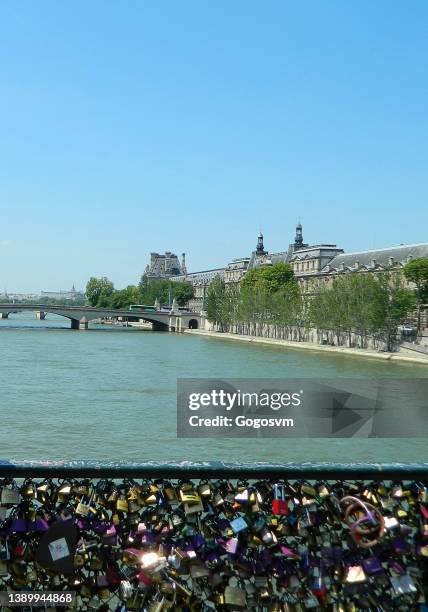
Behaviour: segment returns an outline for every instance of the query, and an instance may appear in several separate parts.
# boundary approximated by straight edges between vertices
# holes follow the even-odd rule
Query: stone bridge
[[[0,316],[7,319],[10,313],[16,313],[26,311],[35,311],[37,318],[43,319],[46,313],[50,313],[65,317],[71,320],[71,329],[88,329],[89,322],[107,318],[137,318],[152,323],[154,330],[171,331],[175,331],[180,332],[186,329],[196,329],[200,327],[201,322],[201,318],[200,314],[189,312],[180,311],[174,308],[169,311],[159,310],[155,312],[133,311],[122,309],[100,308],[84,306],[74,306],[39,304],[7,304],[0,304]]]

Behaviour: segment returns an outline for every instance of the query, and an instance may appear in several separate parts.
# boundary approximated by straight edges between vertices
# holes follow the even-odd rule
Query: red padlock
[[[275,515],[288,515],[288,503],[286,497],[286,492],[284,484],[274,484],[273,487],[272,513]]]

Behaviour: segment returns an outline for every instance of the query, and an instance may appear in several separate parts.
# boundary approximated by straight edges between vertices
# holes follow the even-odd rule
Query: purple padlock
[[[13,519],[10,526],[7,531],[10,533],[26,533],[28,530],[28,523],[26,519]]]
[[[41,517],[37,517],[35,521],[29,522],[28,526],[30,532],[41,532],[46,531],[49,529],[49,525],[47,521]]]
[[[116,546],[118,542],[118,537],[116,532],[116,528],[114,524],[110,524],[112,525],[108,526],[106,531],[102,537],[103,544],[109,546]]]
[[[225,548],[228,553],[232,554],[236,554],[238,547],[239,540],[235,537],[231,538],[225,542]]]
[[[97,520],[98,521],[93,521],[91,526],[94,532],[95,531],[97,533],[103,533],[105,532],[107,528],[107,524],[105,521]]]
[[[280,548],[281,554],[288,558],[295,559],[299,559],[299,554],[294,551],[291,549],[283,545],[281,545]]]
[[[195,548],[195,549],[199,549],[201,547],[205,545],[206,541],[204,537],[201,533],[197,533],[197,534],[193,536],[192,541]]]
[[[362,561],[362,565],[365,573],[371,576],[381,574],[385,571],[379,558],[375,557],[371,557]]]
[[[392,543],[395,555],[396,554],[406,554],[408,547],[406,543],[403,539],[399,538],[395,538]]]

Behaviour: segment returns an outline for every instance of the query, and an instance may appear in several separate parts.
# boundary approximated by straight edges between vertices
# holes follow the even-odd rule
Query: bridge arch
[[[199,326],[199,315],[196,313],[176,313],[160,311],[150,312],[131,311],[123,309],[99,308],[83,306],[50,305],[44,304],[0,304],[0,314],[8,316],[9,313],[27,311],[39,311],[45,313],[57,314],[71,320],[71,329],[88,329],[88,324],[92,321],[103,318],[116,317],[126,318],[130,317],[142,319],[153,324],[153,329],[166,331],[169,329],[172,331],[181,331],[187,325],[191,329],[197,329]]]

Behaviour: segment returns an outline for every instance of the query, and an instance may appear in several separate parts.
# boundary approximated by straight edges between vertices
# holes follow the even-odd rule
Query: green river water
[[[76,459],[141,460],[216,460],[319,461],[428,461],[428,446],[424,439],[302,439],[298,440],[282,439],[176,439],[176,382],[178,377],[277,378],[286,377],[428,377],[428,367],[317,353],[270,346],[251,345],[206,337],[105,326],[93,326],[87,331],[71,331],[67,320],[49,314],[45,321],[36,321],[34,313],[21,313],[0,321],[0,387],[1,457],[11,459]]]

